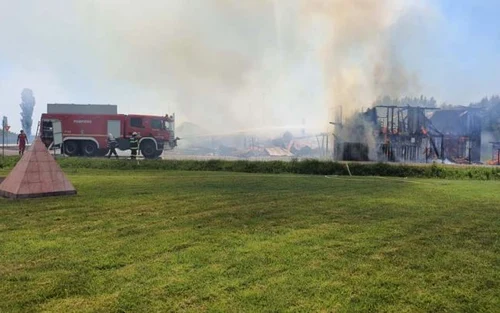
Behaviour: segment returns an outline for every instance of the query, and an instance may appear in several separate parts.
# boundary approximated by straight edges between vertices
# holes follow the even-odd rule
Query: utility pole
[[[2,123],[2,158],[6,157],[5,156],[5,133],[8,128],[7,116],[3,116]]]

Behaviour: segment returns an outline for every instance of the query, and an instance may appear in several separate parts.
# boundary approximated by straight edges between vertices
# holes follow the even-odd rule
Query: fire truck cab
[[[47,113],[42,115],[40,125],[40,134],[42,140],[48,148],[60,148],[62,153],[71,156],[84,156],[88,157],[103,156],[108,152],[107,143],[108,133],[112,135],[117,141],[119,150],[130,150],[129,139],[135,131],[139,136],[140,152],[146,158],[151,159],[158,158],[164,151],[176,148],[178,138],[175,137],[175,115],[156,116],[146,115],[100,114],[77,114],[55,113]]]

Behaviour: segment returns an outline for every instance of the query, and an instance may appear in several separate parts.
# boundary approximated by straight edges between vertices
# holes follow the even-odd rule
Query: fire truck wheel
[[[64,151],[66,155],[70,156],[74,156],[78,155],[79,147],[77,142],[73,141],[65,141],[63,147],[64,145]]]
[[[150,140],[145,140],[141,145],[141,152],[144,157],[150,159],[155,157],[156,153],[156,148],[154,142]]]
[[[84,156],[89,157],[95,156],[96,155],[98,150],[97,146],[94,142],[90,141],[85,141],[82,148]]]

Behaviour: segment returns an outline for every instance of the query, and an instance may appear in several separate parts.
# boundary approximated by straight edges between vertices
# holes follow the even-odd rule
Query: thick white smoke
[[[117,103],[122,112],[161,114],[176,111],[179,119],[194,122],[214,132],[282,125],[298,125],[305,119],[307,124],[323,129],[328,125],[330,107],[342,105],[345,109],[367,107],[381,94],[397,96],[419,89],[415,79],[398,55],[398,48],[391,40],[391,32],[405,23],[403,17],[410,12],[428,18],[428,12],[406,0],[213,0],[196,1],[176,0],[165,1],[159,0],[134,1],[129,0],[27,1],[1,1],[2,26],[17,25],[14,32],[0,31],[0,41],[18,43],[13,47],[7,47],[0,55],[36,70],[46,66],[74,91],[81,84],[81,93],[73,93],[71,99],[49,99],[45,102],[68,101],[90,103]],[[38,96],[44,93],[33,87]]]

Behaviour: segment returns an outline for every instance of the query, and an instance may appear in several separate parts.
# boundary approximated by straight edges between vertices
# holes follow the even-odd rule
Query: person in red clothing
[[[26,145],[28,142],[28,141],[27,137],[23,130],[21,130],[19,136],[18,134],[17,142],[19,149],[19,155],[23,155],[26,147]]]

